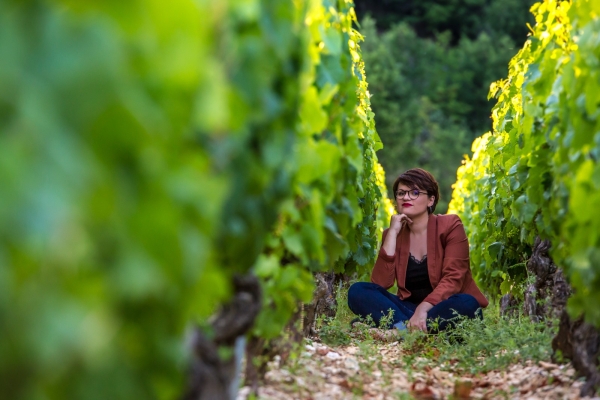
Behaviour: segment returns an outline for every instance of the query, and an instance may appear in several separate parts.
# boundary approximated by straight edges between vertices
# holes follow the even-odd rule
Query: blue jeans
[[[408,301],[402,300],[396,295],[389,292],[378,284],[367,282],[356,282],[350,288],[348,294],[348,305],[351,311],[364,319],[369,315],[379,327],[381,318],[389,314],[389,309],[393,310],[392,322],[386,328],[390,328],[397,323],[407,321],[414,315],[417,305]],[[476,299],[468,294],[455,294],[431,308],[428,313],[427,325],[429,332],[433,333],[432,325],[434,321],[438,321],[437,330],[441,331],[452,327],[457,314],[471,318],[482,317],[481,309]]]

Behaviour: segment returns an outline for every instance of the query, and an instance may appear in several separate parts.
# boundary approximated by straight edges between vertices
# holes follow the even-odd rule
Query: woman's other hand
[[[426,326],[427,315],[428,311],[434,306],[431,304],[426,302],[422,302],[416,309],[414,315],[410,319],[407,325],[409,329],[417,329],[427,333],[427,324]]]

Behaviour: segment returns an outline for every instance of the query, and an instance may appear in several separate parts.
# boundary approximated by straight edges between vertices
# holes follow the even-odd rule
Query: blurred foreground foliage
[[[532,35],[510,63],[508,77],[491,85],[489,96],[498,99],[492,111],[494,130],[473,141],[473,154],[459,170],[450,208],[462,217],[469,236],[472,268],[480,284],[491,293],[502,294],[515,291],[526,278],[524,263],[529,257],[536,235],[553,243],[551,255],[558,266],[564,269],[575,291],[568,304],[569,311],[576,315],[584,314],[587,321],[600,326],[600,228],[600,215],[594,211],[600,203],[600,62],[598,42],[600,35],[600,3],[588,0],[563,1],[547,0],[536,4],[532,9],[536,20]]]
[[[382,201],[383,172],[374,152],[382,146],[375,130],[359,45],[361,35],[351,27],[355,18],[351,1],[287,1],[263,0],[204,1],[176,0],[167,4],[158,0],[110,1],[33,0],[21,2],[4,0],[0,2],[0,266],[0,381],[6,399],[118,399],[175,398],[180,391],[187,357],[182,338],[189,322],[203,320],[229,296],[232,274],[253,271],[264,281],[266,306],[254,332],[268,338],[279,334],[299,301],[308,301],[313,291],[312,271],[329,269],[364,273],[374,258],[381,221],[388,219],[389,205]]]

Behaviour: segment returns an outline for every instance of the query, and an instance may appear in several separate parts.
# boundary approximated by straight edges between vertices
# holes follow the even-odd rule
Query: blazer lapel
[[[431,284],[435,287],[439,281],[440,277],[440,268],[437,268],[436,264],[437,260],[436,255],[437,245],[436,247],[437,229],[437,216],[432,214],[429,217],[427,229],[427,261],[428,271],[430,279]]]
[[[403,298],[405,298],[411,294],[405,289],[406,281],[406,274],[409,255],[410,249],[410,231],[406,227],[403,228],[398,236],[397,245],[400,249],[399,258],[399,263],[398,274],[397,278],[399,287],[403,293]]]

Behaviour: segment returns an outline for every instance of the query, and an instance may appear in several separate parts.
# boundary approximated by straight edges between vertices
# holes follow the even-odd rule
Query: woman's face
[[[398,212],[401,214],[405,214],[410,217],[420,215],[423,213],[427,213],[427,207],[432,206],[435,198],[434,196],[428,197],[425,190],[418,188],[410,188],[403,184],[399,184],[396,193],[396,200]]]

